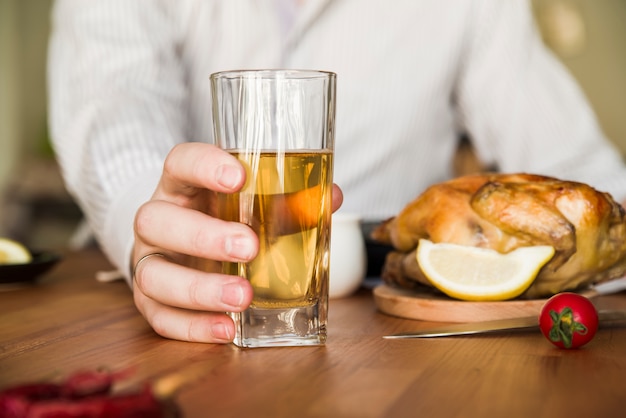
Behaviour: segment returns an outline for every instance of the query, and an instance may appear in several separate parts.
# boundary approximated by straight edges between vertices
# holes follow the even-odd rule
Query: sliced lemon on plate
[[[32,261],[32,255],[25,246],[18,242],[11,239],[5,238],[0,238],[0,264],[24,264],[28,263]]]
[[[494,250],[448,243],[434,243],[425,239],[421,239],[418,244],[417,255],[417,261],[422,271],[432,284],[441,291],[451,297],[463,300],[485,301],[506,300],[514,298],[522,294],[532,283],[541,269],[553,256],[556,250],[551,246],[539,246],[521,247],[505,255]]]

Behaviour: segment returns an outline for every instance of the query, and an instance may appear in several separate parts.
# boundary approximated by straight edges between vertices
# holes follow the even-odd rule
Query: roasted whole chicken
[[[507,253],[519,247],[549,244],[555,248],[555,255],[541,270],[530,287],[521,297],[526,298],[546,297],[561,291],[579,289],[595,283],[609,280],[626,274],[626,212],[609,194],[600,192],[585,184],[530,174],[477,174],[458,178],[432,186],[407,206],[395,217],[384,222],[371,232],[373,240],[393,246],[393,250],[387,255],[382,273],[385,282],[403,287],[411,287],[430,284],[419,268],[415,253],[420,237],[438,243],[445,242],[493,249],[502,253]]]

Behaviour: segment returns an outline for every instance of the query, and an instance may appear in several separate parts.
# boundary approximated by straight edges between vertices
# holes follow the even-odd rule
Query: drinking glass
[[[254,299],[247,311],[231,314],[236,326],[235,344],[241,347],[320,345],[325,343],[327,336],[327,324],[331,219],[331,197],[333,170],[336,75],[330,72],[307,70],[248,70],[219,72],[211,75],[214,137],[218,146],[236,156],[246,169],[247,179],[241,191],[234,194],[219,194],[217,216],[225,220],[245,223],[255,231],[259,239],[259,254],[250,263],[223,263],[223,272],[245,277],[254,289]]]

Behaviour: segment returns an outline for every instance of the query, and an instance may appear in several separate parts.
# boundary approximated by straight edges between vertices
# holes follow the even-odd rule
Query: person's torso
[[[380,219],[393,215],[425,187],[450,175],[450,159],[454,151],[458,135],[453,109],[453,89],[462,54],[464,34],[467,29],[467,7],[464,0],[442,2],[435,0],[308,0],[290,24],[290,28],[286,34],[276,0],[186,0],[179,17],[182,45],[181,54],[189,69],[188,80],[191,132],[198,136],[190,139],[200,141],[212,141],[209,76],[212,72],[235,69],[273,68],[314,69],[337,72],[337,99],[335,180],[344,190],[344,211],[359,212],[368,219]]]

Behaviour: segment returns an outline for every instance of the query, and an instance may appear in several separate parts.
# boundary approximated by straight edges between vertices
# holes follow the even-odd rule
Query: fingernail
[[[225,244],[225,249],[226,253],[230,256],[241,260],[246,261],[252,258],[254,254],[254,242],[247,237],[243,236],[231,236],[226,239]]]
[[[218,324],[213,324],[211,327],[211,331],[213,335],[216,339],[226,340],[228,341],[232,340],[232,336],[230,334],[230,329],[226,324],[220,323],[216,323]]]
[[[222,287],[221,302],[225,304],[234,308],[240,308],[243,303],[244,298],[244,294],[243,290],[240,285],[235,283],[230,283],[232,284],[227,284]]]
[[[217,182],[222,186],[228,189],[235,189],[240,183],[242,178],[241,174],[241,170],[237,167],[230,165],[225,164],[218,167],[216,171],[217,177]]]

